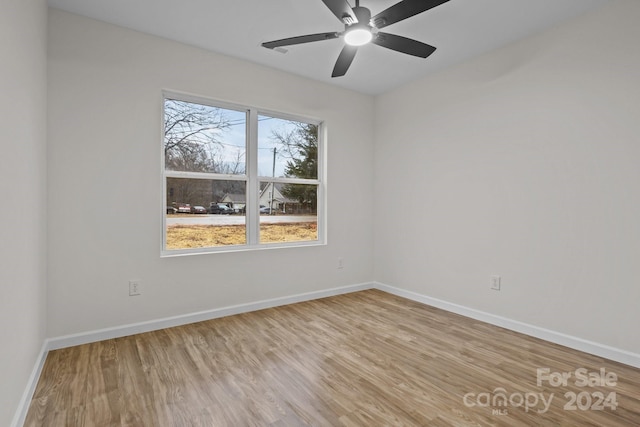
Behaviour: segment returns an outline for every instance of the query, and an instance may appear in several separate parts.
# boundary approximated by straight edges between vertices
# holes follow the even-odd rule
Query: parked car
[[[206,214],[207,212],[207,210],[202,206],[193,206],[191,210],[192,213],[197,214]]]
[[[175,207],[171,206],[167,206],[166,211],[167,214],[174,214],[178,212],[178,211]]]
[[[191,213],[191,205],[189,204],[179,204],[177,210],[178,213]]]
[[[271,208],[265,206],[261,206],[259,210],[260,214],[271,214]]]
[[[213,203],[210,205],[209,212],[212,214],[230,214],[234,213],[234,210],[228,207],[226,204],[222,203]]]

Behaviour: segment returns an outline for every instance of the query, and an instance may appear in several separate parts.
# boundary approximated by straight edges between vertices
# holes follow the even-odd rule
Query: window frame
[[[162,224],[161,257],[168,257],[203,254],[261,250],[279,248],[289,248],[326,245],[326,224],[327,220],[326,207],[326,125],[323,120],[295,114],[281,112],[222,101],[206,97],[167,90],[162,90],[160,147],[162,190]],[[168,99],[218,108],[246,112],[245,147],[245,174],[225,174],[166,170],[164,145],[165,101]],[[211,180],[228,180],[245,182],[246,200],[246,211],[245,218],[246,244],[182,249],[166,249],[167,235],[167,178],[181,178]],[[267,116],[283,120],[300,122],[318,126],[317,149],[317,179],[258,176],[258,116]],[[260,228],[259,199],[261,182],[272,183],[317,185],[317,209],[316,213],[317,229],[317,239],[305,241],[260,243]]]

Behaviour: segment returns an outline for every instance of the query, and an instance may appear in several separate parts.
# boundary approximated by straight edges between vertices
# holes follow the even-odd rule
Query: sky
[[[272,136],[274,131],[282,133],[287,133],[295,128],[295,124],[291,121],[259,114],[258,121],[258,176],[273,177],[274,163],[273,150],[276,149],[275,168],[275,176],[280,177],[284,176],[285,167],[288,159],[283,151],[281,146]],[[246,122],[246,116],[245,112],[230,110],[225,110],[225,114],[230,122],[230,126],[227,130],[220,133],[219,137],[224,148],[225,159],[230,162],[235,162],[239,152],[242,157],[242,161],[245,161]]]
[[[193,129],[189,126],[173,125],[173,119],[180,118],[182,114],[188,114],[191,110],[196,118],[204,114],[217,124],[220,117],[229,125],[223,128],[210,128],[194,138],[205,141],[212,137],[216,142],[211,148],[211,154],[216,161],[221,161],[238,171],[235,173],[245,173],[246,159],[247,110],[238,110],[199,103],[170,99],[171,105],[178,105],[176,109],[171,111],[172,120],[170,124],[172,131],[179,138],[183,136],[188,138]],[[290,154],[284,148],[274,136],[274,132],[284,136],[296,129],[296,122],[264,114],[258,114],[258,176],[267,177],[283,177]],[[175,120],[179,125],[183,120]],[[189,105],[193,105],[192,111]]]

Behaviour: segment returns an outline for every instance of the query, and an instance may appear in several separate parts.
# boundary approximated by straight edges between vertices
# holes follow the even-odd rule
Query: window
[[[163,255],[168,255],[316,244],[324,243],[324,218],[322,128],[321,122],[303,118],[166,92],[164,96],[163,175],[164,182],[163,231]]]

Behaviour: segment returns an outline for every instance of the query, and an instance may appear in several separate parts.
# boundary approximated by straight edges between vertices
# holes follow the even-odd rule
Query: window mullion
[[[259,183],[257,178],[258,172],[258,114],[256,109],[250,109],[248,113],[249,117],[247,124],[247,134],[248,180],[246,214],[246,219],[247,241],[248,245],[257,245],[259,242],[259,218],[258,205],[257,201],[259,196]]]

